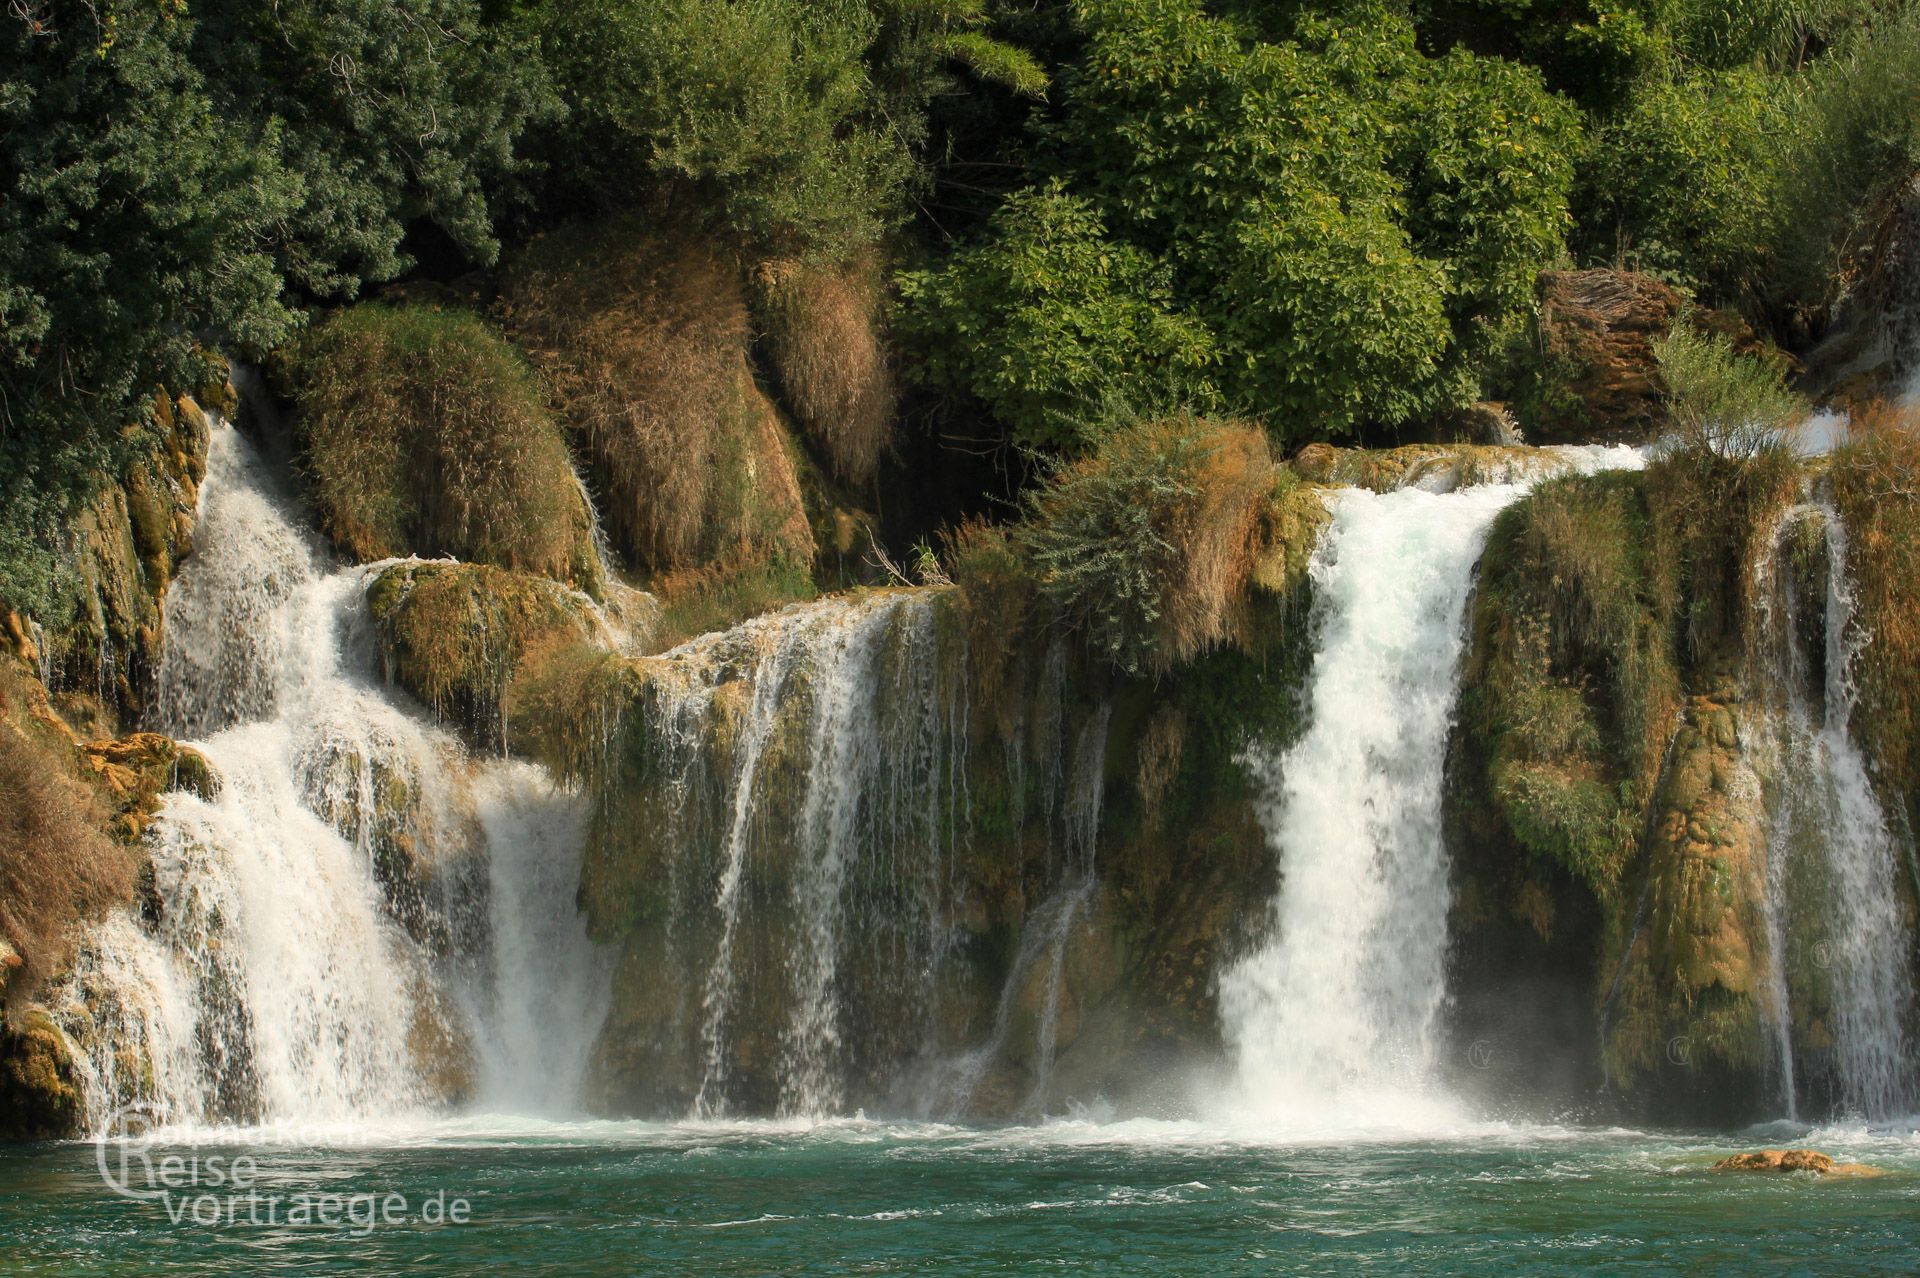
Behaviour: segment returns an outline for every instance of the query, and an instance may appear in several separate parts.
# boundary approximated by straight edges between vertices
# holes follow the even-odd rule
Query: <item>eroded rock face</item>
[[[1537,444],[1583,442],[1646,442],[1658,427],[1662,390],[1651,343],[1667,334],[1683,304],[1677,291],[1653,277],[1624,270],[1544,271],[1537,282],[1536,354],[1541,364],[1540,384],[1528,399],[1525,426],[1529,440]]]
[[[1737,688],[1723,687],[1714,695],[1689,699],[1664,784],[1656,801],[1646,906],[1626,957],[1624,983],[1604,1047],[1611,1077],[1627,1086],[1643,1086],[1713,1112],[1738,1114],[1743,1099],[1759,1096],[1762,1069],[1761,984],[1766,963],[1765,898],[1766,817],[1760,782],[1739,745],[1742,706]]]
[[[54,688],[95,697],[112,719],[131,726],[145,715],[154,694],[164,631],[164,596],[181,561],[191,553],[199,485],[205,474],[209,434],[207,410],[193,395],[173,395],[157,390],[144,431],[153,434],[153,448],[115,484],[107,485],[71,527],[72,566],[75,572],[72,617],[41,632],[10,613],[0,627],[0,641],[47,673]],[[232,390],[223,383],[199,391],[212,408],[227,412],[233,405]]]

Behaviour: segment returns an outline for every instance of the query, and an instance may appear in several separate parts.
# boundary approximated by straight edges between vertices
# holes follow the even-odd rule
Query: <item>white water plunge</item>
[[[463,1098],[528,1112],[568,1112],[577,1105],[589,1047],[604,1012],[610,970],[587,942],[574,902],[584,823],[583,805],[529,764],[471,757],[458,741],[379,686],[364,614],[364,587],[378,567],[331,570],[249,443],[227,424],[215,422],[195,552],[171,595],[158,726],[198,740],[223,783],[214,799],[171,794],[149,836],[155,877],[145,923],[117,917],[83,940],[72,976],[53,1001],[56,1018],[76,1046],[91,1122],[98,1127],[120,1106],[147,1105],[171,1122],[366,1123]]]
[[[1882,1119],[1911,1113],[1917,1098],[1909,1021],[1914,993],[1899,886],[1904,851],[1875,792],[1866,759],[1851,734],[1857,700],[1856,661],[1867,639],[1855,619],[1846,532],[1837,512],[1822,503],[1787,510],[1774,530],[1772,552],[1761,564],[1759,625],[1766,682],[1780,698],[1757,744],[1769,758],[1771,781],[1767,912],[1772,1031],[1787,1115],[1797,1112],[1793,1006],[1823,1023],[1825,1088],[1832,1110],[1859,1118]],[[1818,560],[1811,599],[1798,599],[1793,546]],[[1818,620],[1814,637],[1801,633],[1807,618]]]
[[[1444,1001],[1449,891],[1442,823],[1443,768],[1476,565],[1493,519],[1529,488],[1517,483],[1471,487],[1443,495],[1411,488],[1383,494],[1344,489],[1330,498],[1334,518],[1312,561],[1316,655],[1308,685],[1310,725],[1302,738],[1280,756],[1252,755],[1245,761],[1265,787],[1261,818],[1282,873],[1266,944],[1222,973],[1220,995],[1223,1029],[1239,1075],[1233,1111],[1290,1127],[1425,1127],[1450,1118],[1431,1081],[1437,1022]],[[1640,465],[1640,456],[1626,449],[1560,450],[1560,466],[1583,471]]]

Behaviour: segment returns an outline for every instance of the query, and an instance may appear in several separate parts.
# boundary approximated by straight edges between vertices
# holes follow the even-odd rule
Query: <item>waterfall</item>
[[[171,595],[157,727],[196,740],[221,780],[216,797],[170,794],[149,835],[154,881],[140,921],[116,917],[83,939],[73,973],[53,998],[56,1020],[74,1043],[91,1121],[99,1125],[119,1106],[148,1105],[170,1120],[334,1123],[405,1114],[475,1095],[564,1110],[575,1103],[607,979],[571,906],[583,822],[578,799],[556,793],[543,772],[523,763],[470,757],[455,739],[379,686],[363,603],[372,568],[331,569],[250,443],[225,422],[214,422],[195,553]]]
[[[1903,851],[1873,788],[1868,766],[1850,731],[1856,703],[1855,662],[1866,639],[1855,619],[1844,524],[1830,507],[1814,503],[1789,509],[1775,528],[1770,552],[1761,561],[1757,621],[1765,682],[1776,700],[1758,745],[1771,773],[1768,882],[1769,982],[1775,999],[1774,1034],[1786,1087],[1795,1087],[1795,1053],[1808,1047],[1793,1041],[1791,1008],[1799,1008],[1819,1023],[1832,1107],[1868,1119],[1908,1113],[1916,1101],[1909,1021],[1914,993],[1897,878]]]
[[[842,1113],[852,1088],[873,1084],[892,1064],[921,1050],[946,934],[948,852],[964,828],[966,744],[964,661],[942,661],[932,591],[883,591],[798,606],[689,642],[647,663],[652,672],[641,727],[647,770],[633,785],[650,796],[662,825],[646,841],[660,865],[668,962],[695,983],[680,1020],[698,1047],[694,1113],[712,1117],[762,1103],[792,1116]]]
[[[1280,755],[1252,753],[1244,761],[1265,791],[1260,816],[1282,872],[1268,942],[1224,971],[1219,985],[1223,1029],[1238,1072],[1240,1109],[1285,1121],[1405,1122],[1429,1113],[1436,1024],[1443,1004],[1449,892],[1441,819],[1443,768],[1476,563],[1494,517],[1528,490],[1524,483],[1467,487],[1443,495],[1412,486],[1384,494],[1348,489],[1331,496],[1333,520],[1312,561],[1316,655],[1308,682],[1309,726],[1300,741]],[[1631,451],[1584,449],[1561,452],[1558,465],[1583,470],[1640,463]]]

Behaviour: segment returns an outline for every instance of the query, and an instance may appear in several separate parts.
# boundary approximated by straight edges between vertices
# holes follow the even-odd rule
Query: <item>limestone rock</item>
[[[84,1114],[84,1103],[66,1040],[43,1008],[33,1004],[17,1013],[8,1011],[0,1028],[0,1139],[48,1139],[66,1137],[80,1129]]]
[[[139,839],[158,810],[161,796],[171,790],[187,790],[210,800],[219,794],[220,780],[203,754],[158,733],[140,732],[117,738],[89,741],[81,747],[86,763],[103,794],[119,814],[114,832],[128,842]]]
[[[208,413],[194,397],[157,389],[145,422],[132,430],[153,445],[115,483],[107,485],[71,525],[74,577],[73,619],[43,635],[34,634],[17,619],[5,627],[13,651],[50,669],[54,686],[90,690],[124,721],[138,721],[152,697],[164,632],[163,599],[181,560],[190,555],[199,484],[204,477],[209,439]],[[222,382],[197,393],[225,405],[232,391]]]
[[[1751,1172],[1804,1172],[1824,1176],[1879,1176],[1881,1171],[1861,1164],[1836,1162],[1831,1156],[1811,1149],[1768,1149],[1731,1156],[1714,1164],[1712,1170]]]

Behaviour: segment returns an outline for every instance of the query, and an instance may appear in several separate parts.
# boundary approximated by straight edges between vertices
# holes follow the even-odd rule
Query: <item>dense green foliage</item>
[[[1182,405],[1204,409],[1216,398],[1208,373],[1215,360],[1214,340],[1203,324],[1173,309],[1168,274],[1136,247],[1113,242],[1092,204],[1056,186],[1014,194],[993,216],[988,242],[963,248],[939,271],[907,274],[901,281],[904,335],[926,350],[920,373],[926,383],[949,393],[970,394],[1008,426],[1016,443],[1080,450],[1095,443],[1088,433],[1101,414],[1116,409],[1166,411]]]
[[[158,382],[185,389],[205,378],[194,347],[204,337],[257,353],[283,342],[299,327],[298,294],[334,295],[398,273],[409,263],[400,246],[410,222],[433,220],[480,261],[496,250],[483,187],[510,169],[513,138],[545,99],[513,50],[483,35],[474,6],[459,0],[258,6],[143,2],[11,11],[0,23],[0,251],[0,490],[9,516],[0,539],[0,596],[36,611],[48,606],[62,548],[56,531],[124,461],[121,433]]]
[[[873,394],[814,395],[798,410],[841,474],[863,477],[883,451],[917,467],[955,441],[1087,456],[1116,421],[1194,413],[1251,420],[1281,444],[1420,426],[1505,387],[1542,267],[1620,262],[1655,271],[1698,297],[1803,342],[1871,256],[1871,233],[1892,193],[1920,166],[1920,9],[1907,0],[1353,0],[1277,5],[1241,0],[306,0],[115,0],[83,6],[17,3],[0,20],[0,368],[0,597],[39,616],[54,610],[72,515],[128,464],[123,436],[157,386],[190,387],[206,350],[258,356],[298,336],[310,312],[420,268],[442,279],[494,264],[500,248],[585,217],[702,236],[746,276],[871,276],[864,330],[884,344],[860,358]],[[895,370],[922,447],[894,448],[888,428]],[[775,332],[767,353],[799,384],[792,333]],[[808,368],[828,368],[834,351],[817,343]]]

